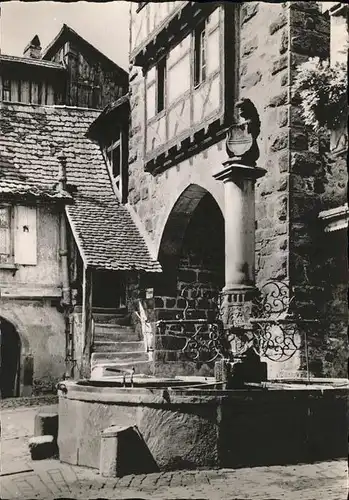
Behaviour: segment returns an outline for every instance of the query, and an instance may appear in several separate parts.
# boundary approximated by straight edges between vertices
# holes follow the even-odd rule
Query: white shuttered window
[[[12,245],[11,222],[11,207],[7,206],[4,207],[0,207],[0,263],[10,263],[12,260]]]
[[[25,265],[37,265],[37,216],[36,207],[18,206],[16,208],[16,224],[14,242],[14,249],[15,263]]]

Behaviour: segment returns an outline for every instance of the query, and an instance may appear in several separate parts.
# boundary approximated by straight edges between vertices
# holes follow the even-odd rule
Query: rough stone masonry
[[[326,160],[329,149],[328,137],[317,135],[304,125],[300,113],[299,101],[293,92],[292,83],[298,65],[312,56],[328,57],[330,47],[329,18],[320,12],[317,2],[247,2],[235,7],[238,18],[235,71],[238,89],[237,96],[251,99],[257,108],[261,121],[261,134],[259,138],[260,157],[258,165],[267,169],[267,174],[256,184],[256,284],[271,278],[288,280],[295,293],[295,308],[304,315],[321,317],[322,323],[311,332],[309,343],[311,364],[310,369],[314,375],[345,376],[345,367],[342,351],[346,339],[345,286],[344,274],[335,269],[335,257],[329,258],[326,237],[317,219],[319,211],[345,202],[345,165],[340,163],[331,168]],[[130,96],[131,110],[129,176],[129,200],[142,222],[157,255],[164,229],[175,204],[185,189],[192,185],[198,185],[210,193],[224,214],[223,186],[211,176],[226,158],[224,139],[159,174],[147,173],[144,168],[143,149],[144,125],[144,78],[139,67],[130,67]],[[158,354],[162,373],[171,372],[173,362],[176,366],[176,374],[180,370],[181,356],[172,352],[170,357]],[[160,295],[147,303],[155,319],[159,317],[159,310],[169,310],[174,303]],[[304,368],[304,353],[300,352],[286,368],[293,371]],[[196,192],[189,190],[188,196],[195,203]],[[184,371],[196,370],[185,365]],[[331,246],[331,254],[337,251]]]

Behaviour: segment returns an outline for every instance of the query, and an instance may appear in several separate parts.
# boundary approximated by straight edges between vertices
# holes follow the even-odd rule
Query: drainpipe
[[[61,260],[62,284],[62,297],[61,304],[64,306],[69,306],[71,301],[70,300],[69,274],[68,269],[68,259],[67,236],[67,230],[65,214],[63,211],[61,215],[60,226],[60,249],[59,253]],[[63,153],[58,156],[59,163],[58,186],[59,191],[62,192],[66,191],[67,186],[67,182],[66,169],[67,159]]]
[[[62,283],[62,292],[61,305],[64,311],[66,345],[66,353],[65,357],[66,365],[66,372],[65,377],[70,378],[71,374],[72,340],[71,336],[70,309],[71,304],[70,295],[68,259],[67,232],[67,227],[65,214],[63,210],[60,219],[60,247],[59,251],[61,267]],[[59,164],[58,185],[58,190],[62,192],[66,191],[67,183],[66,169],[67,161],[65,156],[62,152],[58,157]]]

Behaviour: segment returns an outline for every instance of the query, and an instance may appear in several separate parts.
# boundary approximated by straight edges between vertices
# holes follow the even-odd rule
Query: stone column
[[[226,331],[235,328],[249,329],[249,319],[251,314],[252,300],[255,291],[254,280],[255,242],[255,198],[254,187],[256,179],[267,173],[264,169],[240,164],[231,160],[223,163],[223,169],[214,175],[215,179],[223,181],[225,192],[225,286],[223,290],[223,321]]]

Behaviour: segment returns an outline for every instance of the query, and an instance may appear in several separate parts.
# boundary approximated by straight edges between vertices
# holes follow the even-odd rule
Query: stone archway
[[[165,225],[160,245],[158,258],[163,268],[162,282],[155,294],[177,298],[176,309],[180,303],[178,299],[182,289],[188,284],[196,282],[222,288],[224,284],[225,243],[224,238],[224,219],[221,210],[213,196],[204,188],[196,184],[191,184],[181,194],[174,205]],[[174,303],[169,300],[168,304]]]
[[[1,396],[2,398],[15,397],[20,395],[21,377],[21,339],[14,325],[0,316],[1,355],[1,373],[0,382]]]

